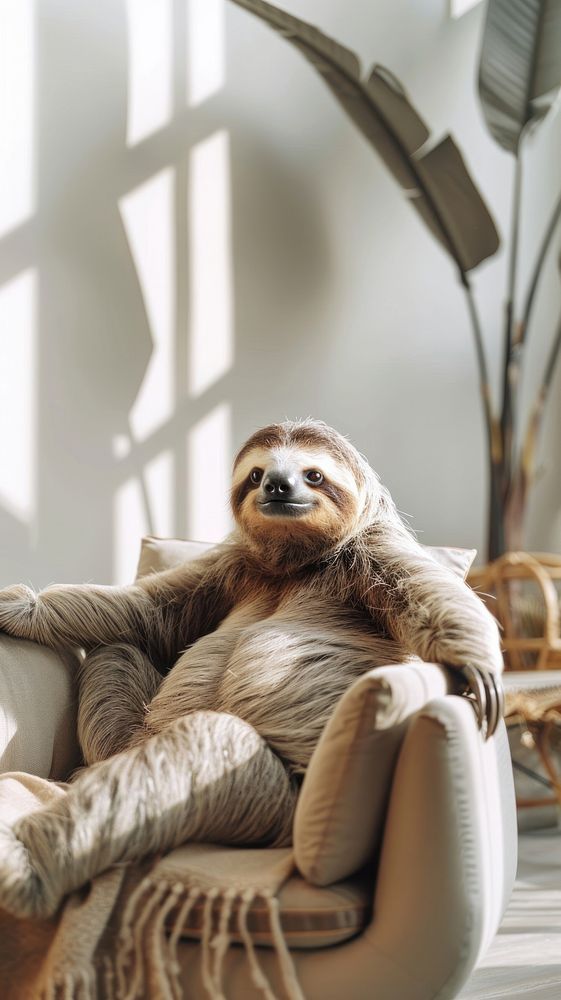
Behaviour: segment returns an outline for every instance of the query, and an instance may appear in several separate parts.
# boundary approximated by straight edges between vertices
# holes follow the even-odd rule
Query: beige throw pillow
[[[211,548],[213,543],[194,541],[188,541],[171,538],[160,538],[153,536],[145,536],[141,542],[141,550],[136,575],[137,579],[155,572],[167,570],[198,558]]]
[[[401,744],[412,716],[429,701],[452,691],[455,682],[452,673],[437,665],[422,663],[410,663],[373,669],[353,683],[340,700],[324,730],[308,767],[298,801],[294,825],[294,845],[296,862],[302,875],[314,885],[325,886],[344,878],[355,872],[376,854],[381,842],[394,769]]]
[[[477,553],[477,549],[467,549],[452,547],[422,546],[428,554],[438,562],[454,572],[458,576],[464,580],[466,579]]]
[[[136,574],[137,578],[156,572],[173,568],[184,562],[193,560],[202,555],[212,547],[213,543],[200,541],[190,541],[173,538],[161,538],[154,536],[147,536],[142,539],[140,556]],[[422,546],[435,560],[450,569],[465,580],[476,554],[476,550],[444,547]]]

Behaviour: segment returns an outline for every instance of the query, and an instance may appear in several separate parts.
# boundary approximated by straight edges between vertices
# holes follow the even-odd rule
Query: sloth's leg
[[[18,820],[12,828],[0,823],[0,907],[20,917],[42,917],[54,913],[63,896],[116,863],[134,861],[154,853],[168,851],[188,840],[260,845],[289,845],[298,787],[280,760],[250,725],[227,713],[197,712],[181,718],[140,745],[82,771],[57,803]]]
[[[127,747],[135,735],[142,731],[147,707],[160,686],[162,678],[150,661],[139,649],[124,643],[107,646],[102,646],[88,654],[80,666],[78,678],[79,696],[78,723],[78,737],[86,763],[91,764],[104,760]]]

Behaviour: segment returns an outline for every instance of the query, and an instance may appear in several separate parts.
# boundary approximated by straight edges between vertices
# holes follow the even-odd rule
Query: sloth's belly
[[[304,771],[321,733],[337,701],[355,679],[374,667],[403,661],[408,658],[403,649],[392,640],[375,636],[371,626],[344,609],[324,607],[308,607],[305,616],[281,612],[247,629],[241,634],[223,675],[219,688],[219,709],[239,716],[250,722],[275,750],[289,762],[295,771]]]
[[[234,609],[215,631],[199,639],[181,655],[162,683],[160,689],[150,705],[150,727],[157,732],[171,720],[197,710],[218,710],[219,687],[233,652],[245,631],[257,622],[262,620],[267,611],[262,604],[255,602],[250,605]]]
[[[376,636],[371,626],[350,610],[320,601],[295,599],[265,618],[263,605],[253,605],[235,610],[213,633],[200,639],[181,657],[165,680],[150,707],[151,722],[154,730],[183,714],[202,709],[231,712],[251,723],[270,745],[298,771],[304,770],[334,705],[353,680],[373,667],[407,659],[405,652],[392,640]]]

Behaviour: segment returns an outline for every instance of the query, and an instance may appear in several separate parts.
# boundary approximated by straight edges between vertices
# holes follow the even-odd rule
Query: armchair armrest
[[[365,935],[372,949],[420,984],[419,996],[444,998],[455,997],[495,935],[512,891],[517,863],[517,824],[511,762],[505,726],[502,721],[495,736],[485,742],[476,726],[471,705],[463,698],[447,697],[429,703],[412,723],[405,738],[395,772],[374,899],[374,920]]]
[[[356,680],[337,703],[311,759],[299,798],[294,823],[294,846],[296,862],[301,873],[314,885],[325,886],[353,874],[378,852],[382,838],[393,773],[403,739],[413,716],[431,700],[458,690],[461,680],[456,673],[437,665],[415,661],[406,664],[375,668]]]
[[[43,777],[63,779],[78,762],[79,756],[76,734],[76,697],[74,687],[77,666],[75,657],[69,653],[62,654],[32,642],[11,638],[1,633],[0,638],[0,771],[24,771]]]

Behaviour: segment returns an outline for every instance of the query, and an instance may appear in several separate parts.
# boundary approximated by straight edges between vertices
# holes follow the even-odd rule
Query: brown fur
[[[29,849],[41,823],[49,826],[49,854],[66,860],[64,892],[80,883],[80,866],[71,866],[74,824],[87,823],[103,841],[103,863],[143,856],[147,850],[166,849],[203,828],[206,838],[224,837],[223,816],[178,822],[173,836],[150,825],[150,834],[113,849],[105,843],[104,823],[88,807],[95,783],[111,781],[113,819],[130,808],[127,785],[111,755],[121,750],[134,769],[136,795],[152,796],[157,764],[173,729],[178,767],[198,765],[188,720],[196,717],[209,733],[220,719],[216,739],[224,739],[224,718],[249,726],[260,746],[260,788],[248,788],[254,842],[286,840],[295,799],[293,777],[303,774],[332,709],[350,682],[370,668],[414,657],[458,667],[468,664],[497,671],[502,667],[496,624],[474,593],[425,552],[401,521],[392,500],[368,464],[342,436],[318,421],[272,425],[252,436],[235,459],[231,500],[237,528],[231,538],[194,563],[144,578],[129,587],[51,586],[37,595],[22,586],[0,592],[0,629],[53,646],[82,645],[87,653],[80,675],[80,739],[87,763],[100,762],[86,784],[80,775],[71,789],[70,817],[45,816],[18,827],[14,836]],[[263,469],[276,463],[289,468],[307,504],[300,516],[265,516],[262,489],[248,482],[253,459]],[[4,904],[29,910],[30,889],[14,892]],[[268,816],[281,786],[285,807],[272,828]],[[159,788],[159,809],[175,794],[173,781]],[[312,467],[326,474],[317,487],[301,478]],[[278,761],[290,784],[279,785]]]

